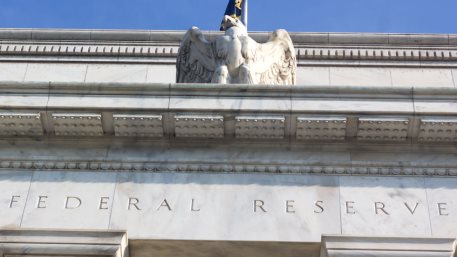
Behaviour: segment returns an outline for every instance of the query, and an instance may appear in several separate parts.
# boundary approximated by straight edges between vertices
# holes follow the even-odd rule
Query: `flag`
[[[226,9],[224,16],[226,16],[225,15],[230,16],[238,20],[242,19],[243,13],[243,7],[245,7],[245,2],[246,4],[247,0],[229,0],[229,2]],[[221,25],[220,30],[223,31],[224,30],[221,23]]]

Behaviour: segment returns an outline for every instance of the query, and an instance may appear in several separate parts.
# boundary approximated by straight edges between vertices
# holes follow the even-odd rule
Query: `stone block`
[[[391,70],[392,78],[392,82],[394,87],[454,87],[454,84],[451,69],[428,69],[418,68],[414,69],[410,68],[396,68]]]
[[[170,101],[169,110],[172,112],[178,112],[185,110],[192,112],[202,112],[235,111],[242,110],[246,112],[251,111],[255,113],[260,111],[265,112],[274,113],[282,111],[286,112],[290,111],[291,105],[290,96],[288,91],[284,90],[286,86],[281,86],[282,90],[275,91],[269,90],[269,86],[258,86],[261,88],[256,88],[253,86],[247,87],[244,85],[239,85],[235,84],[231,85],[199,85],[190,87],[185,84],[170,84],[172,94]],[[226,94],[229,92],[243,92],[246,97],[232,97]],[[266,96],[273,94],[277,97],[259,97],[260,91],[265,91]],[[206,92],[204,94],[196,93],[200,91]],[[253,95],[257,97],[248,97]],[[226,93],[220,94],[222,92]]]
[[[0,32],[0,40],[30,40],[32,35],[31,30],[27,29],[1,29]]]
[[[299,116],[297,119],[297,129],[296,136],[298,140],[331,140],[340,141],[345,140],[346,134],[347,117],[309,117]]]
[[[43,130],[40,113],[12,113],[0,113],[0,136],[43,136]]]
[[[449,38],[447,34],[389,34],[389,44],[398,45],[448,45],[449,43]]]
[[[421,142],[457,142],[457,119],[441,118],[442,119],[430,118],[420,119],[420,129],[418,139]]]
[[[235,119],[235,134],[236,138],[253,139],[283,139],[285,135],[285,116],[236,116]]]
[[[23,63],[15,63],[3,62],[5,63],[0,63],[0,81],[23,81],[26,74],[27,66],[29,64]]]
[[[389,44],[389,35],[387,34],[362,33],[361,33],[329,33],[329,43],[332,44],[375,44],[379,45],[381,44],[385,45]]]
[[[149,238],[165,238],[173,240],[209,240],[263,241],[320,242],[322,234],[340,234],[337,177],[288,175],[233,174],[126,173],[120,173],[116,192],[110,229],[128,230],[130,239]],[[259,207],[255,208],[254,203],[259,205],[263,202],[264,211]]]
[[[129,31],[103,30],[92,30],[90,36],[91,36],[91,40],[106,41],[149,41],[150,39],[150,32],[148,31],[143,31],[139,30],[133,31]]]
[[[305,44],[329,44],[329,33],[291,33],[290,35],[293,42],[299,42]]]
[[[195,115],[177,115],[174,117],[175,123],[175,136],[179,138],[224,138],[224,117],[217,115],[211,115],[197,114]]]
[[[163,137],[163,130],[162,119],[163,119],[162,115],[147,115],[139,114],[141,115],[127,114],[114,114],[113,117],[113,121],[115,136],[130,137]]]
[[[330,85],[330,69],[327,67],[298,67],[297,70],[297,84],[300,85],[316,85],[314,86],[323,85]]]
[[[146,80],[147,83],[175,83],[176,79],[176,66],[174,65],[149,65],[148,68]]]
[[[171,41],[175,41],[180,42],[182,39],[185,33],[185,31],[149,31],[150,36],[149,40],[152,41],[158,42],[163,41],[167,42]],[[219,32],[213,33],[215,32],[211,32],[214,34],[218,34]]]
[[[457,178],[427,178],[425,183],[426,183],[428,199],[428,207],[430,211],[430,219],[433,235],[435,237],[457,237],[457,223],[455,222],[457,219],[457,198],[455,197],[457,194]]]
[[[343,235],[389,236],[410,236],[419,235],[422,237],[431,236],[431,232],[426,192],[424,186],[424,179],[418,178],[366,177],[351,177],[340,177],[340,194],[342,227]]]
[[[374,118],[367,117],[365,118],[359,118],[359,122],[357,134],[357,139],[361,141],[397,141],[399,142],[406,141],[408,135],[409,119],[407,118]]]
[[[146,81],[148,66],[135,64],[136,65],[112,64],[89,64],[86,77],[86,82],[128,82],[137,83]]]
[[[128,240],[126,232],[110,231],[94,231],[62,230],[52,231],[54,230],[22,229],[18,230],[11,229],[0,231],[0,243],[3,256],[10,257],[21,255],[40,256],[92,256],[119,257],[128,257]]]
[[[76,106],[80,109],[92,110],[95,109],[108,109],[117,110],[121,109],[124,111],[130,110],[132,111],[156,109],[167,109],[170,101],[170,97],[161,93],[169,91],[169,85],[161,84],[154,85],[154,90],[160,91],[157,95],[151,94],[150,87],[144,87],[144,84],[139,85],[135,84],[129,84],[129,87],[136,87],[134,91],[136,94],[124,94],[122,91],[126,89],[125,84],[113,83],[108,84],[104,83],[97,84],[99,83],[90,84],[87,90],[93,92],[98,92],[91,90],[96,89],[100,91],[99,95],[88,94],[84,95],[80,94],[61,94],[62,91],[66,91],[67,88],[72,89],[75,84],[69,83],[51,83],[51,94],[48,100],[46,96],[48,108],[67,109],[72,109]],[[101,92],[111,92],[108,94]],[[83,91],[87,89],[82,88]]]
[[[457,69],[452,69],[451,71],[454,84],[454,87],[457,87]],[[457,56],[457,51],[456,54]]]
[[[52,119],[55,135],[60,136],[103,136],[103,130],[102,125],[101,114],[87,114],[65,113],[52,113]]]
[[[28,191],[30,186],[30,182],[32,177],[33,172],[5,171],[0,171],[0,186],[1,190],[0,199],[0,205],[2,210],[0,213],[0,228],[20,228],[21,222],[22,214],[26,205]]]
[[[330,236],[324,235],[322,240],[320,257],[336,257],[349,256],[353,257],[357,256],[384,257],[448,257],[453,255],[455,244],[454,239],[450,238],[436,238],[413,236],[415,237],[394,237],[356,236]]]
[[[22,224],[22,228],[69,229],[108,229],[109,225],[109,219],[113,202],[113,196],[116,179],[116,173],[78,172],[51,172],[41,171],[34,174],[27,200],[27,206],[25,210]]]
[[[440,115],[438,116],[447,115],[457,115],[457,102],[453,101],[446,101],[446,102],[435,100],[422,99],[418,98],[420,99],[415,99],[414,103],[415,113],[418,115]]]
[[[62,82],[84,82],[86,74],[87,68],[87,64],[69,64],[43,63],[29,63],[25,77],[25,81]]]
[[[378,99],[370,99],[368,100],[362,99],[340,100],[332,99],[306,98],[292,98],[292,110],[295,112],[306,112],[329,113],[339,113],[347,111],[352,112],[355,110],[358,112],[373,113],[378,114],[382,113],[383,114],[387,113],[394,114],[414,113],[414,106],[412,101],[398,101],[394,99],[390,100]]]
[[[457,34],[450,34],[449,37],[449,45],[454,46],[456,46],[457,44]]]
[[[330,70],[330,81],[331,85],[354,86],[382,86],[387,87],[392,86],[392,82],[390,73],[389,69],[383,68],[367,68],[359,67],[361,68],[340,67],[342,68],[332,67]]]
[[[90,40],[91,38],[91,31],[87,30],[64,30],[42,29],[36,29],[31,31],[31,34],[32,40],[39,40],[58,41],[62,41],[83,40]]]

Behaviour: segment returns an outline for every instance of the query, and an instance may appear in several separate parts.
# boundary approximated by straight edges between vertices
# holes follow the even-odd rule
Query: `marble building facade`
[[[0,34],[0,253],[5,256],[33,255],[38,256],[209,256],[306,256],[312,257],[399,256],[456,257],[457,230],[457,35],[291,33],[298,62],[296,86],[190,84],[175,84],[176,57],[184,31],[100,31],[3,29]],[[266,42],[269,33],[250,33],[258,42]],[[205,32],[208,38],[218,36],[219,32]]]

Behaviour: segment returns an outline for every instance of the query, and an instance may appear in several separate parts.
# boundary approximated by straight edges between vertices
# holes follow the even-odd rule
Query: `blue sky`
[[[321,32],[380,32],[403,33],[457,33],[457,0],[284,0],[280,1],[270,0],[249,0],[249,31],[268,31],[279,28],[283,28],[292,31]],[[0,0],[0,28],[70,28],[93,29],[139,29],[184,30],[194,25],[204,29],[217,30],[228,0]]]

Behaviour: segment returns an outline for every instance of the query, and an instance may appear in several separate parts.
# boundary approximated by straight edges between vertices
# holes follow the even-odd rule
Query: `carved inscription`
[[[18,198],[19,200],[20,196],[14,195],[11,197],[10,205],[9,203],[9,208],[13,208],[13,205],[16,203],[18,203]]]
[[[77,196],[65,196],[64,201],[63,208],[71,210],[74,209],[82,208],[84,204],[84,200]],[[372,203],[373,211],[373,215],[394,215],[394,210],[389,209],[387,203],[382,201],[377,201]],[[140,198],[134,197],[129,197],[125,208],[130,211],[143,211],[143,203]],[[261,199],[255,199],[253,202],[253,213],[268,213],[270,206],[268,205],[268,201]],[[403,202],[402,205],[411,215],[415,215],[418,209],[426,207],[422,202]],[[158,201],[155,209],[158,211],[167,211],[172,212],[174,209],[173,203],[166,198],[164,198]],[[343,204],[343,213],[351,215],[357,214],[358,203],[354,201],[345,201]],[[111,206],[111,197],[103,196],[98,198],[97,210],[108,210]],[[46,195],[37,196],[35,208],[38,209],[44,209],[48,208],[47,203],[51,198],[50,196]],[[451,215],[448,203],[442,202],[440,203],[436,203],[437,210],[439,216],[447,216]],[[289,213],[296,213],[296,200],[284,200],[284,212]],[[325,212],[325,202],[317,199],[313,204],[313,212],[316,214],[321,214]],[[12,195],[8,204],[8,208],[13,208],[18,207],[23,199],[21,195]],[[200,212],[202,207],[199,204],[198,199],[192,198],[189,204],[189,210],[192,212]]]
[[[384,202],[379,201],[373,203],[374,213],[376,215],[391,215],[391,210],[389,210],[386,206],[388,205]],[[420,206],[424,205],[419,202],[403,202],[403,205],[408,212],[412,215],[414,215]],[[344,203],[345,207],[344,213],[352,215],[357,213],[355,205],[356,205],[356,202],[352,201],[347,201]],[[447,204],[445,203],[437,203],[439,214],[441,216],[446,216],[445,212],[446,210]]]
[[[264,200],[255,200],[253,201],[254,213],[258,212],[263,213],[268,213],[269,208],[268,203]],[[292,213],[290,214],[296,213],[296,206],[297,202],[294,200],[286,200],[284,203],[284,211],[287,213]],[[324,213],[325,209],[324,208],[324,201],[315,201],[313,204],[313,212],[316,214],[320,214]]]

